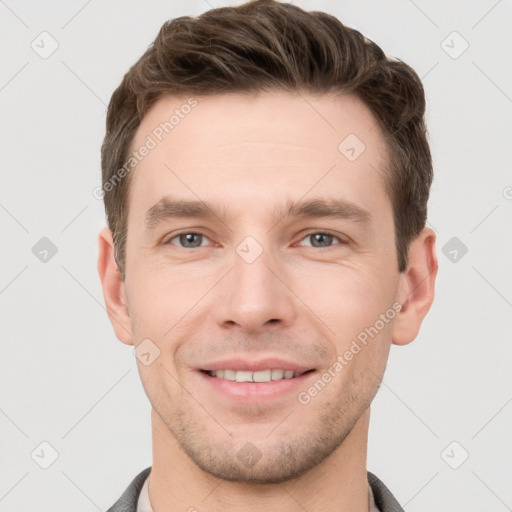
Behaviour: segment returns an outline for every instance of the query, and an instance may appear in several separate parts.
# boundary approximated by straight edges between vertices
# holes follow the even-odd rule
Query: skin
[[[385,192],[383,177],[388,155],[383,136],[369,109],[356,97],[301,94],[274,91],[258,95],[220,95],[197,98],[198,104],[138,165],[131,176],[125,279],[124,283],[115,264],[111,231],[107,227],[100,232],[98,268],[108,313],[119,341],[136,347],[148,338],[161,352],[147,367],[137,359],[141,380],[152,407],[153,460],[149,491],[153,510],[201,510],[362,511],[368,511],[366,460],[370,406],[383,377],[391,344],[404,345],[414,340],[433,300],[437,265],[434,232],[426,227],[410,245],[408,270],[398,273],[391,202]],[[197,370],[202,364],[233,355],[286,358],[316,370],[294,391],[266,401],[257,395],[238,403],[213,389]],[[325,199],[340,198],[358,205],[372,215],[369,224],[336,218],[275,218],[275,211],[287,200]],[[219,206],[223,219],[172,218],[147,231],[144,222],[146,212],[165,195],[180,199],[207,201]],[[397,302],[403,308],[350,360],[308,404],[299,403],[297,391],[307,391],[350,347],[357,335],[373,324]],[[168,96],[158,101],[144,118],[131,147],[139,148],[154,129],[188,99]],[[351,132],[364,142],[366,149],[355,161],[349,161],[337,147]],[[235,249],[248,236],[252,236],[264,251],[249,265]],[[252,465],[245,464],[236,455],[249,441],[262,457]],[[319,247],[314,234],[326,231],[336,236]],[[188,240],[175,236],[187,232],[205,236],[192,238],[199,247],[185,246]]]

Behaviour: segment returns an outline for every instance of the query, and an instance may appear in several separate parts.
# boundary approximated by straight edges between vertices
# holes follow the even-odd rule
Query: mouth
[[[278,381],[286,379],[294,379],[315,371],[313,368],[305,371],[298,371],[291,369],[285,369],[273,368],[254,371],[246,370],[225,369],[211,370],[202,369],[201,372],[211,377],[218,379],[243,383],[265,383],[274,381]]]
[[[234,403],[251,405],[256,401],[260,404],[276,400],[281,404],[303,388],[307,387],[311,380],[316,378],[318,371],[307,364],[280,357],[267,356],[256,359],[252,357],[239,355],[238,357],[206,362],[198,368],[196,373],[200,378],[200,386],[204,386],[204,393],[212,393],[212,398],[219,399],[228,406]]]

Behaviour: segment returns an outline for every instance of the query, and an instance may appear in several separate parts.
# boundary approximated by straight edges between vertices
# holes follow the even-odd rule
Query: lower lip
[[[313,371],[306,373],[294,378],[284,379],[273,381],[257,383],[253,382],[239,382],[213,377],[203,372],[199,371],[199,375],[202,380],[215,391],[235,401],[242,402],[254,399],[271,399],[286,395],[294,391],[297,392],[301,389],[306,389],[306,381],[315,376],[317,372]]]

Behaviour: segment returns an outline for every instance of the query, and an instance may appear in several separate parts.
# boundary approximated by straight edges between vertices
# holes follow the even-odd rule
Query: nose
[[[264,250],[255,261],[245,260],[242,253],[235,253],[233,260],[233,268],[220,284],[214,304],[215,317],[220,327],[233,329],[237,328],[247,333],[255,334],[269,328],[273,329],[282,328],[290,325],[296,317],[297,302],[289,286],[284,266],[271,257],[268,250]]]

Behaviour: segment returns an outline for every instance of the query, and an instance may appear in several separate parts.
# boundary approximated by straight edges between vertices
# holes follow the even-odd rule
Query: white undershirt
[[[149,480],[150,476],[149,474],[143,485],[141,492],[139,496],[137,507],[137,512],[153,512],[149,498]],[[369,509],[369,512],[380,512],[375,503],[373,493],[371,487],[368,482]]]
[[[137,505],[137,512],[153,512],[149,498],[149,492],[148,488],[150,475],[149,474],[144,483],[140,493]]]

